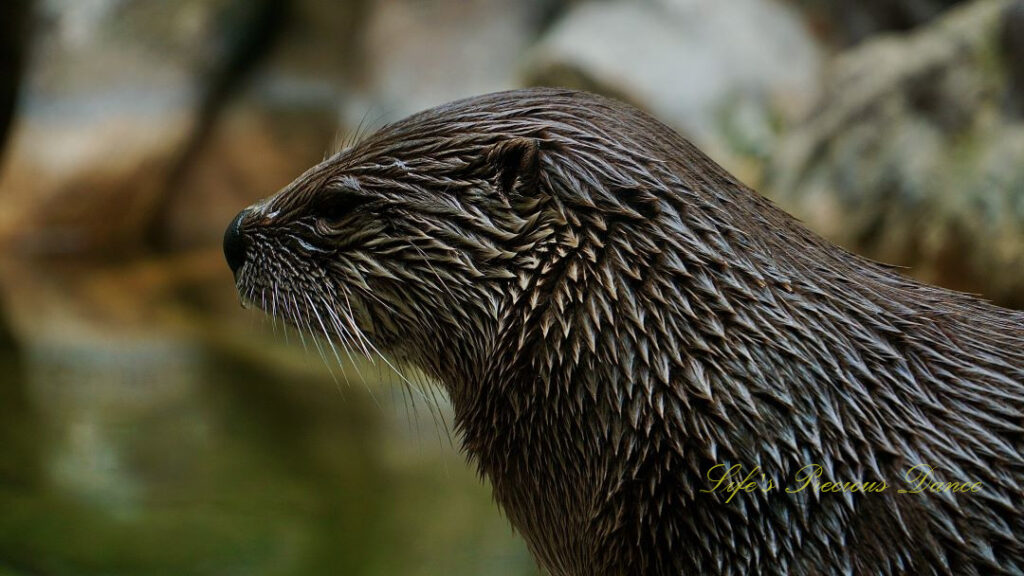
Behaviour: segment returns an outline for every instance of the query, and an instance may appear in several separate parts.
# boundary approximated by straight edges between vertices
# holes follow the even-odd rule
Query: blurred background
[[[1010,308],[1024,305],[1024,0],[349,0],[3,0],[0,4],[0,576],[49,575],[537,574],[534,563],[452,441],[445,399],[408,391],[379,363],[332,368],[257,312],[241,309],[219,247],[224,228],[239,209],[275,191],[354,136],[415,111],[456,98],[525,85],[560,85],[587,89],[633,102],[675,128],[748,183],[837,243],[874,259],[904,265],[913,277],[982,295]]]

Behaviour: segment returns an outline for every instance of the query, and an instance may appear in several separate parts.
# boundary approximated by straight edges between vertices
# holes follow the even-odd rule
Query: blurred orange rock
[[[358,2],[336,9],[317,7],[307,0],[292,2],[291,37],[259,67],[255,77],[241,79],[235,97],[200,141],[193,141],[205,92],[230,55],[230,35],[244,34],[246,12],[254,4],[235,0],[164,2],[150,0],[128,3],[84,3],[68,0],[40,3],[33,53],[27,69],[20,110],[0,174],[0,251],[17,254],[116,257],[140,254],[147,249],[143,241],[155,225],[166,227],[169,247],[183,248],[218,245],[225,225],[238,209],[282,186],[320,159],[338,126],[339,89],[349,71],[323,36],[354,28]],[[186,147],[198,146],[200,152],[182,165]],[[310,55],[317,44],[324,54],[319,60]],[[309,27],[310,19],[321,19],[320,26]]]

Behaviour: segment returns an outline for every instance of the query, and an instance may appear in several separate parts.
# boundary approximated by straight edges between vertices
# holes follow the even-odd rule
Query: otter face
[[[394,125],[314,167],[277,194],[242,211],[225,231],[224,250],[242,299],[307,332],[320,335],[365,354],[386,352],[445,380],[455,366],[472,366],[472,357],[485,355],[494,338],[519,268],[529,265],[539,236],[535,231],[538,220],[527,213],[534,203],[517,200],[518,189],[530,184],[530,173],[536,170],[537,145],[534,140],[479,133],[469,142],[463,133],[444,133],[415,123]]]

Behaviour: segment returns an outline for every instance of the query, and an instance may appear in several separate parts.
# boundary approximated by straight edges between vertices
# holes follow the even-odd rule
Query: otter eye
[[[325,193],[318,208],[318,216],[322,219],[329,222],[336,222],[353,214],[370,202],[372,198],[370,196],[351,190],[332,190]]]

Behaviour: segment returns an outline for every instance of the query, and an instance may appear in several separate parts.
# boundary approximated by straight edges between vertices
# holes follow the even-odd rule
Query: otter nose
[[[245,209],[240,212],[232,221],[227,228],[224,236],[223,245],[223,249],[226,260],[233,273],[237,274],[237,272],[245,260],[248,243],[241,231],[241,224],[244,219],[249,213],[249,209]]]

